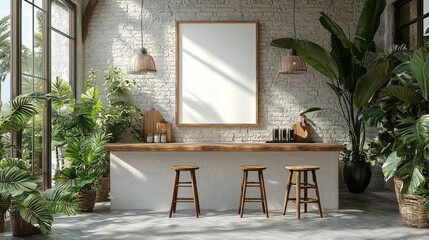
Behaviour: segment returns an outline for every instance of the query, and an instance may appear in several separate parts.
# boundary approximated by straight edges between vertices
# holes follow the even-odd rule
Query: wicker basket
[[[10,219],[12,231],[12,234],[16,236],[29,235],[40,233],[42,231],[38,228],[33,226],[31,223],[27,222],[23,219],[18,211],[11,210],[10,213]]]
[[[96,198],[96,202],[105,202],[109,201],[110,185],[110,177],[102,177],[99,181],[99,183],[97,187]]]
[[[96,192],[94,191],[89,191],[91,192],[82,193],[78,193],[76,194],[80,201],[78,208],[83,212],[92,212],[95,204],[96,194]]]
[[[399,210],[402,218],[403,223],[408,226],[423,228],[429,228],[429,221],[425,213],[426,209],[424,202],[424,199],[420,196],[412,194],[401,194],[402,186],[402,179],[395,175],[394,184],[395,182],[395,190],[399,206]]]

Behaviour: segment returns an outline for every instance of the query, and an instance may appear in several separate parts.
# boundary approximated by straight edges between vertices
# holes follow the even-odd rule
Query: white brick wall
[[[278,68],[281,57],[285,52],[268,45],[275,38],[293,36],[292,9],[293,0],[269,0],[146,0],[144,4],[144,36],[145,46],[156,62],[157,72],[144,75],[128,75],[128,77],[137,81],[141,89],[134,89],[133,96],[136,105],[145,111],[153,107],[160,112],[165,119],[174,123],[175,103],[175,20],[256,20],[260,23],[259,36],[259,127],[226,127],[208,128],[174,127],[175,141],[180,142],[262,142],[271,138],[271,129],[279,127],[291,127],[293,123],[299,120],[299,113],[310,107],[338,107],[336,98],[325,83],[327,79],[310,67],[307,74],[299,75],[278,75]],[[129,59],[140,47],[140,0],[99,0],[91,21],[88,35],[84,48],[85,72],[97,65],[101,68],[105,68],[107,59],[125,71]],[[297,37],[317,42],[328,48],[330,41],[328,32],[323,29],[318,20],[321,10],[326,13],[342,26],[346,34],[353,35],[364,0],[298,0],[296,13]],[[311,119],[314,123],[313,140],[318,141],[343,144],[348,140],[342,118],[331,112],[310,114]],[[376,40],[380,49],[385,48],[386,35],[382,24]]]

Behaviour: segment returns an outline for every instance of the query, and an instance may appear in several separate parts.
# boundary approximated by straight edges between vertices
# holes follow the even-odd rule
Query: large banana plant
[[[50,231],[52,226],[54,213],[64,213],[68,215],[74,215],[79,213],[77,206],[78,202],[77,197],[73,194],[57,188],[49,189],[40,194],[36,189],[41,185],[39,178],[31,176],[29,172],[30,166],[29,164],[20,159],[6,158],[1,160],[0,165],[0,195],[2,198],[2,208],[19,212],[21,216],[24,220],[41,229],[42,232],[46,233]]]
[[[365,161],[366,157],[363,148],[365,141],[365,126],[359,115],[362,110],[362,106],[357,107],[352,104],[355,102],[355,93],[359,79],[368,73],[366,67],[368,54],[375,51],[376,47],[373,39],[380,23],[380,16],[384,10],[386,4],[386,0],[366,0],[360,15],[358,25],[353,39],[349,39],[341,27],[328,16],[322,12],[319,20],[321,24],[331,35],[331,49],[330,51],[313,42],[305,40],[299,40],[291,38],[282,38],[271,41],[271,46],[289,49],[295,49],[298,55],[302,57],[304,61],[329,79],[327,83],[337,97],[340,109],[329,109],[340,114],[347,124],[347,131],[351,146],[351,157],[350,161],[355,162]],[[383,72],[388,72],[393,68],[388,61],[387,63],[380,63],[376,70]],[[308,109],[300,115],[325,109],[316,107]]]

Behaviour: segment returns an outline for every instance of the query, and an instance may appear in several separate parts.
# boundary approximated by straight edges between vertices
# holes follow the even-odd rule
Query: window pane
[[[57,0],[53,0],[55,1],[52,1],[51,20],[52,27],[53,27],[62,32],[66,34],[69,34],[69,28],[70,20],[69,22],[70,17],[69,8]]]
[[[22,11],[22,53],[21,57],[22,63],[22,73],[33,74],[33,56],[32,58],[33,49],[33,6],[24,1],[23,0]]]
[[[10,23],[10,2],[11,1],[7,0],[2,2],[2,7],[0,10],[0,40],[2,44],[0,46],[0,87],[1,89],[0,94],[0,98],[1,114],[7,114],[7,110],[9,110],[7,104],[10,100],[10,91],[11,87],[10,80]]]
[[[42,168],[42,147],[43,125],[42,104],[38,105],[39,113],[31,120],[27,124],[22,133],[22,158],[31,161],[34,165],[33,173],[37,174],[40,173]],[[30,93],[34,91],[43,91],[43,80],[38,78],[31,77],[23,75],[22,78],[22,93]]]
[[[43,43],[44,35],[43,37],[45,15],[46,13],[36,8],[35,9],[34,34],[34,74],[35,76],[44,77],[43,72],[43,66],[44,56],[43,47]]]
[[[417,12],[418,14],[417,7],[417,0],[412,0],[412,1],[406,4],[402,5],[399,9],[398,17],[399,21],[399,25],[401,25],[406,23],[413,19],[417,18]]]
[[[414,24],[399,30],[398,38],[398,42],[399,44],[403,44],[403,43],[407,45],[408,49],[415,51],[418,47],[417,42],[418,38],[417,29],[417,25],[415,22]]]
[[[45,0],[33,0],[33,3],[37,6],[43,9],[43,1]]]
[[[423,22],[423,32],[424,36],[429,36],[429,33],[425,33],[428,31],[429,31],[429,17],[428,17],[424,19]]]
[[[55,79],[58,76],[65,80],[69,83],[70,63],[70,51],[69,53],[70,45],[70,40],[54,31],[51,31],[51,79]]]
[[[424,0],[423,3],[423,14],[429,13],[429,0]]]

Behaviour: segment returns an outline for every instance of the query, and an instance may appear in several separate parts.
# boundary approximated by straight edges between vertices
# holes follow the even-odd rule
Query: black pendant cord
[[[293,22],[294,36],[294,40],[296,40],[296,27],[295,23],[296,25],[295,18],[296,4],[296,0],[294,0],[293,5]]]
[[[143,28],[143,8],[144,0],[142,0],[141,7],[141,17],[140,15],[141,21],[141,42],[142,50],[141,48],[142,53],[146,54],[144,53],[146,53],[146,49],[144,47],[144,43]]]

